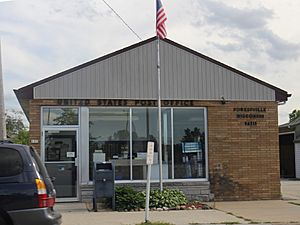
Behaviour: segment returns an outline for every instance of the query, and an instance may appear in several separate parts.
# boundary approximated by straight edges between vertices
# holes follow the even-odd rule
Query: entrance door
[[[77,200],[78,193],[77,182],[78,178],[77,165],[78,160],[77,157],[77,129],[64,130],[58,129],[53,130],[44,130],[44,161],[50,177],[54,177],[54,184],[57,194],[57,198],[62,198],[72,200]]]

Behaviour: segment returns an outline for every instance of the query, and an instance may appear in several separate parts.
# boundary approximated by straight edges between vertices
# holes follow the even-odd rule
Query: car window
[[[10,148],[0,148],[0,177],[4,177],[13,176],[20,174],[23,170],[23,162],[22,158],[20,154],[17,150]]]
[[[30,148],[30,153],[34,160],[38,171],[42,176],[46,178],[47,177],[49,177],[47,171],[45,167],[41,161],[40,158],[36,152],[31,146]]]

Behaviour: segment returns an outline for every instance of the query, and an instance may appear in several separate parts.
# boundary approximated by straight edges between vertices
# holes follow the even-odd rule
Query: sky
[[[299,86],[300,58],[300,0],[190,0],[162,0],[168,19],[166,23],[167,31],[167,38],[224,63],[293,94],[285,104],[279,106],[279,124],[288,122],[288,114],[294,109],[300,109],[300,90]],[[24,0],[6,1],[0,0],[0,33],[2,52],[2,66],[6,109],[21,110],[13,91],[27,85],[96,58],[136,43],[140,41],[101,0]],[[155,0],[106,0],[123,18],[143,40],[155,36]]]

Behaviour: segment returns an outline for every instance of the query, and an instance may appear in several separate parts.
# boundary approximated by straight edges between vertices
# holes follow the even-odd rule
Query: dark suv
[[[61,224],[61,214],[53,210],[56,195],[55,190],[46,170],[39,157],[33,148],[28,146],[9,143],[5,141],[0,141],[0,225],[57,225]]]

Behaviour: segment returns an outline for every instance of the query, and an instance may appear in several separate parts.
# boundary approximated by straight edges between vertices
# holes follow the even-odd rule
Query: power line
[[[125,25],[126,27],[130,29],[130,30],[138,39],[142,40],[142,38],[128,25],[125,21],[112,7],[104,0],[102,0],[113,12]]]

